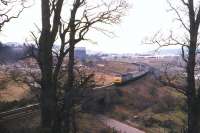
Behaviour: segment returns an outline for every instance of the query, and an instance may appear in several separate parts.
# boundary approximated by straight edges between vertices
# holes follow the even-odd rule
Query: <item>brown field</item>
[[[27,97],[30,90],[27,84],[21,83],[9,82],[6,87],[5,89],[1,90],[0,91],[0,101],[5,101],[9,102],[16,101],[21,101],[19,100],[23,99]]]
[[[138,69],[138,67],[132,64],[122,62],[114,61],[100,61],[96,62],[93,62],[94,66],[90,67],[93,69],[98,72],[106,73],[107,74],[114,75],[122,73],[132,72],[133,71],[137,71]]]
[[[113,79],[116,74],[120,73],[124,73],[132,71],[136,71],[138,68],[134,65],[128,63],[124,63],[115,61],[103,61],[99,62],[94,62],[94,66],[90,67],[87,67],[88,70],[87,71],[91,73],[92,72],[96,73],[94,78],[97,86],[107,85],[113,83]],[[25,98],[29,96],[29,92],[30,92],[29,86],[25,83],[18,81],[16,81],[12,79],[10,74],[2,71],[0,71],[0,84],[1,82],[0,91],[0,101],[6,101],[11,102],[16,100],[18,101]]]
[[[105,74],[100,72],[96,72],[95,75],[95,81],[97,86],[107,85],[113,83],[113,78],[115,78],[111,75]]]
[[[11,78],[9,73],[3,72],[1,70],[0,74],[1,72],[0,81],[1,84],[0,89],[0,99],[1,103],[3,101],[9,102],[16,101],[20,101],[20,100],[25,98],[28,97],[29,92],[30,90],[28,85],[22,82],[18,81],[16,81]]]
[[[126,63],[115,61],[100,61],[96,62],[93,62],[93,66],[89,66],[89,70],[94,72],[95,74],[95,79],[96,83],[98,86],[101,85],[107,85],[113,83],[113,80],[116,75],[129,72],[136,71],[138,70],[138,67],[132,64]]]

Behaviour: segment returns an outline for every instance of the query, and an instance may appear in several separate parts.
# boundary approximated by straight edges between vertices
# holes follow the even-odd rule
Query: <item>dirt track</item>
[[[102,116],[98,116],[99,119],[106,125],[117,130],[118,131],[122,132],[123,133],[145,133],[145,132],[130,126],[123,123],[107,117],[100,115]]]

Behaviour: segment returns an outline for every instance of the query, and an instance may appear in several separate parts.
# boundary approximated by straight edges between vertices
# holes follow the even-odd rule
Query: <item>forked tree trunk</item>
[[[74,4],[74,6],[71,12],[70,23],[69,21],[70,30],[69,47],[69,54],[68,71],[68,76],[67,87],[65,89],[64,106],[64,112],[66,117],[65,118],[65,125],[67,129],[66,133],[68,133],[70,132],[71,124],[71,114],[73,103],[73,97],[74,79],[74,50],[76,42],[75,41],[76,30],[74,29],[76,28],[75,23],[75,18],[77,10],[79,6],[80,0],[76,0]]]
[[[200,133],[200,114],[199,107],[199,103],[195,103],[197,102],[196,100],[192,102],[195,102],[193,103],[188,103],[193,106],[189,106],[188,109],[188,133]]]
[[[57,74],[55,77],[53,74],[53,57],[52,52],[53,44],[55,40],[60,22],[60,16],[63,4],[63,0],[60,0],[56,1],[56,8],[53,10],[54,12],[52,16],[51,9],[50,0],[41,0],[41,5],[42,13],[41,11],[42,19],[42,27],[41,34],[39,40],[39,49],[38,58],[39,64],[41,71],[41,97],[40,101],[41,105],[41,124],[43,128],[49,128],[52,133],[54,128],[55,130],[56,121],[56,117],[57,109],[56,111],[57,101],[56,93],[57,85],[56,87],[57,79]],[[51,21],[51,18],[53,18],[53,21]]]
[[[65,123],[66,133],[69,133],[71,129],[71,124],[72,120],[71,118],[73,102],[73,90],[74,84],[73,86],[74,82],[74,70],[73,72],[74,68],[74,46],[70,46],[69,50],[69,54],[68,71],[68,78],[67,87],[65,88],[64,105],[64,114],[65,118],[64,118]]]
[[[195,72],[196,58],[196,54],[197,36],[198,34],[197,29],[194,28],[193,24],[191,24],[190,39],[190,44],[188,54],[188,59],[186,71],[187,71],[187,91],[186,96],[187,94],[188,113],[188,133],[200,133],[200,113],[199,106],[200,100],[198,97],[198,93],[196,89],[195,80]]]
[[[39,50],[39,54],[40,66],[42,75],[41,84],[41,102],[41,121],[42,127],[47,128],[51,128],[54,123],[56,108],[56,91],[52,78],[52,54],[50,41],[48,39],[48,32],[46,32],[42,37],[40,40],[41,46],[40,44]]]

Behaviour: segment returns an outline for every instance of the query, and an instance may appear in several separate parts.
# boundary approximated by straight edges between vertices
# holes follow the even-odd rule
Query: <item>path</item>
[[[113,119],[100,115],[101,116],[98,116],[101,121],[108,126],[117,130],[117,131],[121,131],[123,133],[145,133],[145,132],[135,128],[123,123]]]

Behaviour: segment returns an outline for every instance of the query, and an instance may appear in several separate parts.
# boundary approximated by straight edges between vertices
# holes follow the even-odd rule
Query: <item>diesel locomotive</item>
[[[142,70],[144,71],[132,72],[128,72],[130,73],[116,75],[114,78],[113,83],[117,85],[125,83],[131,81],[136,80],[146,75],[149,71],[149,70],[150,69],[146,68],[144,69]]]

